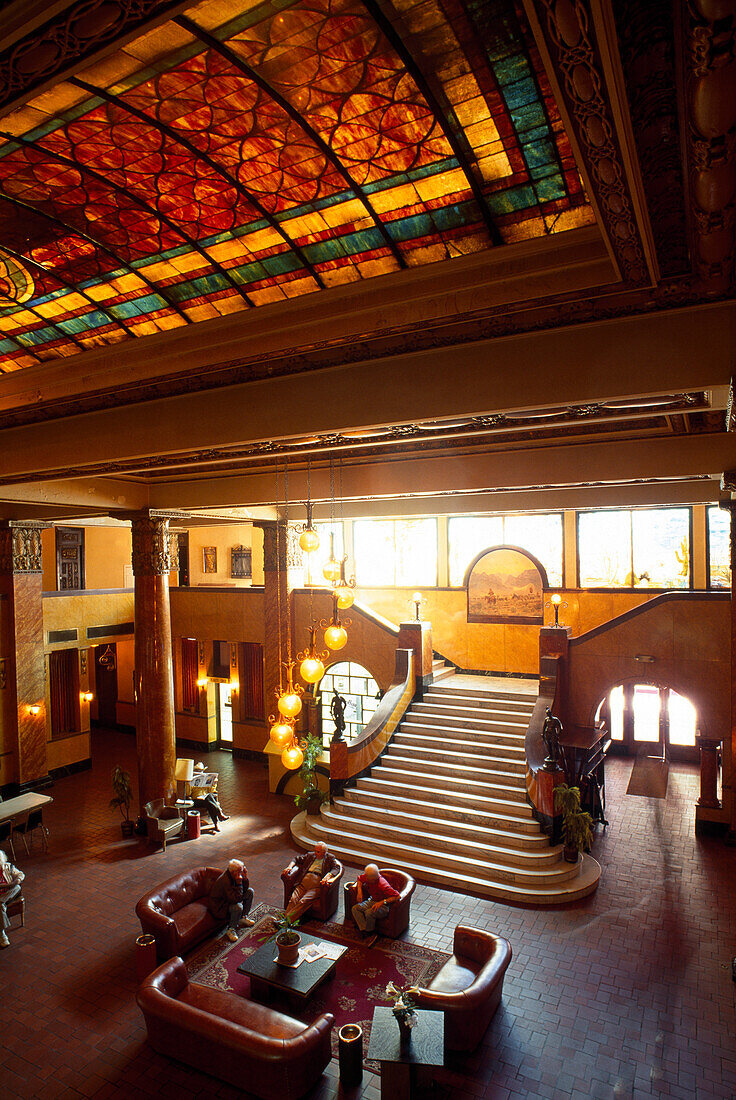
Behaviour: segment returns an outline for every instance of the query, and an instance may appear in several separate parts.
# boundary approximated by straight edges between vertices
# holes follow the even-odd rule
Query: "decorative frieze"
[[[42,574],[42,554],[41,531],[49,525],[30,521],[20,523],[10,521],[0,528],[0,572],[6,574],[11,573]]]

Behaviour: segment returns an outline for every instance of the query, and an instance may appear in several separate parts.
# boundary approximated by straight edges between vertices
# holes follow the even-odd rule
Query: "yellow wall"
[[[130,528],[93,526],[85,528],[86,589],[113,589],[126,587],[125,567],[131,567],[132,537]]]
[[[241,588],[250,588],[252,583],[258,583],[255,578],[239,579],[231,577],[230,550],[236,546],[251,547],[252,524],[189,527],[189,574],[190,586],[223,586]],[[204,546],[214,546],[217,551],[217,573],[205,575],[203,565],[203,550]],[[260,583],[263,584],[261,560],[260,565]],[[261,558],[262,560],[262,537],[261,539]]]

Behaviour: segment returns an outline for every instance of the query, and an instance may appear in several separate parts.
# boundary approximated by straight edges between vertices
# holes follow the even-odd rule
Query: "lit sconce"
[[[236,681],[230,681],[229,688],[231,693],[237,693],[240,684]]]
[[[420,621],[420,609],[422,602],[422,597],[421,592],[415,591],[412,596],[412,601],[414,605],[415,609],[415,617],[416,621]]]
[[[81,697],[84,702],[88,703],[88,704],[92,702],[94,697],[92,691],[81,692]]]
[[[207,687],[208,683],[208,678],[201,678],[196,681],[196,685],[199,689],[203,689]]]
[[[559,613],[560,607],[567,608],[568,604],[562,600],[562,596],[558,593],[553,593],[546,605],[547,607],[551,606],[554,611],[555,618],[553,626],[557,627],[561,625],[559,621]]]
[[[29,705],[28,710],[31,715],[35,717],[39,715],[41,708],[39,704],[32,704],[34,705]]]

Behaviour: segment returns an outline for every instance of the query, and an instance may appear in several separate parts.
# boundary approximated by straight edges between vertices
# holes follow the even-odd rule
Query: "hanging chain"
[[[276,523],[276,565],[277,581],[278,649],[279,671],[279,692],[283,694],[283,662],[282,639],[282,613],[281,590],[280,541],[280,525],[278,516],[279,498],[279,469],[277,460],[276,465],[276,510],[277,514]]]

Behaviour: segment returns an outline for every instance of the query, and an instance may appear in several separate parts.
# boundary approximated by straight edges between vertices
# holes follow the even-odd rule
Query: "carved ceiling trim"
[[[579,299],[572,295],[552,297],[541,304],[504,311],[496,307],[416,327],[410,324],[359,337],[352,335],[344,340],[315,342],[307,346],[281,354],[254,355],[247,359],[232,360],[198,370],[192,370],[68,399],[56,399],[0,412],[0,429],[21,426],[167,397],[221,388],[259,380],[290,376],[372,359],[380,359],[514,335],[519,335],[697,306],[703,302],[702,286],[696,279],[678,279],[661,283],[657,288],[602,288],[598,293]],[[729,291],[708,301],[729,300],[735,296]]]
[[[649,279],[643,245],[635,215],[635,207],[628,183],[614,118],[599,52],[592,11],[588,0],[528,0],[538,17],[539,27],[558,79],[559,85],[596,199],[599,212],[624,281],[631,286],[644,285]]]
[[[684,9],[683,45],[685,57],[685,85],[687,105],[687,146],[691,204],[691,233],[695,269],[705,284],[715,292],[723,292],[734,286],[734,253],[736,246],[736,96],[734,92],[736,65],[736,3],[714,4],[708,0],[687,0]]]
[[[295,464],[323,462],[337,451],[343,460],[419,455],[426,456],[428,450],[482,447],[487,450],[501,446],[566,439],[580,441],[593,437],[596,442],[617,433],[666,435],[724,431],[724,412],[711,412],[706,393],[700,391],[639,400],[614,401],[529,411],[391,426],[340,433],[328,433],[296,439],[259,441],[242,447],[214,448],[84,466],[71,466],[24,476],[20,481],[27,483],[75,477],[129,474],[148,478],[157,474],[190,477],[196,472],[232,475],[240,464],[247,464],[248,471],[274,469],[274,461],[286,458]],[[694,413],[713,419],[694,428],[689,422]],[[681,433],[667,419],[675,413],[685,423]],[[189,514],[166,511],[155,516],[185,518]],[[0,478],[0,486],[20,483],[16,477]]]
[[[6,114],[50,81],[90,60],[105,47],[119,46],[122,40],[175,11],[182,10],[188,6],[179,0],[78,0],[45,24],[0,53],[0,115]]]

